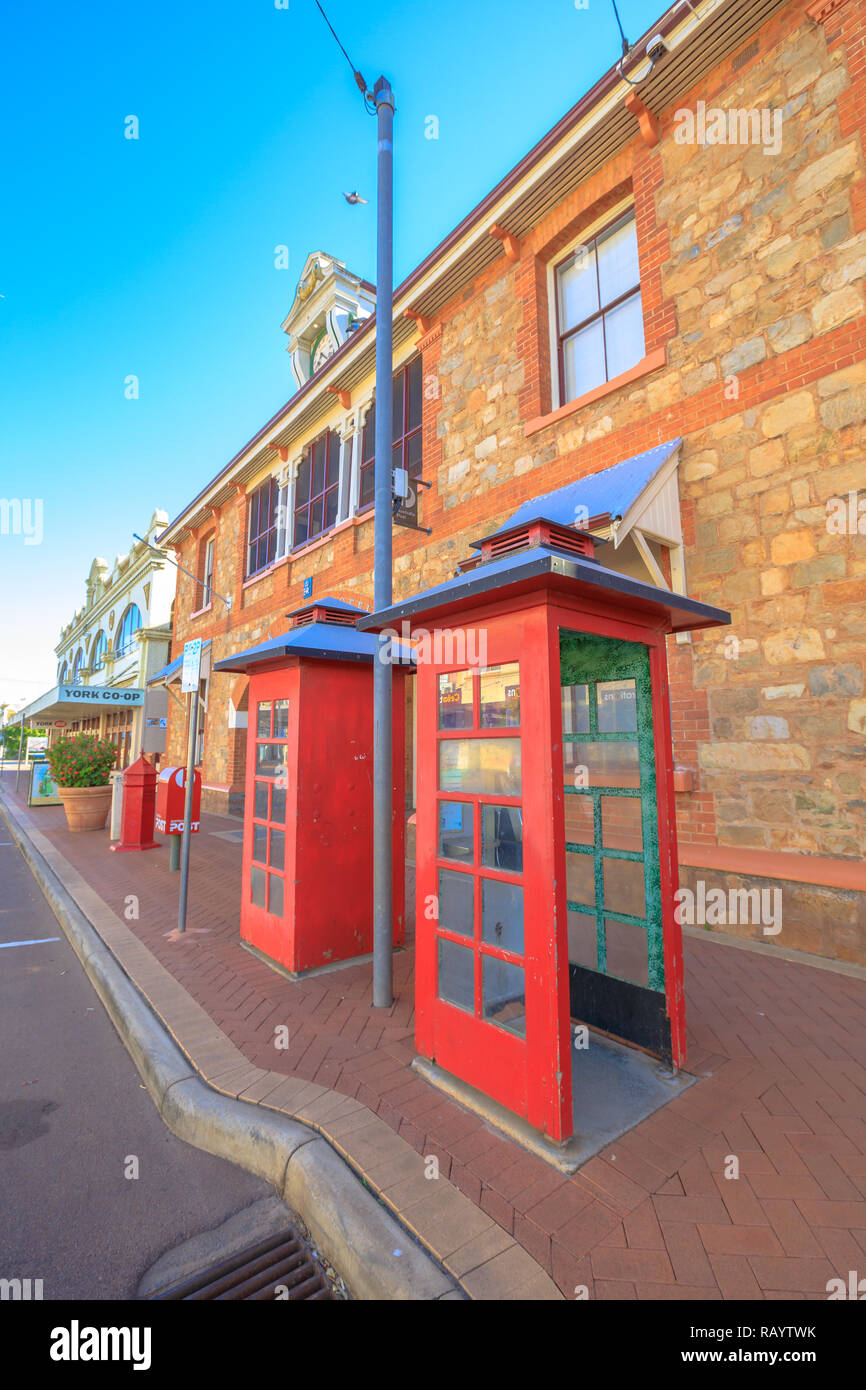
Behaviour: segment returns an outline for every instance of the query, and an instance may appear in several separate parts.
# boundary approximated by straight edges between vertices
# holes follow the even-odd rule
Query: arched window
[[[103,669],[107,645],[106,638],[104,630],[100,630],[95,638],[91,650],[90,665],[91,671],[98,671]]]
[[[74,660],[72,672],[72,684],[78,684],[82,683],[81,669],[84,663],[84,649],[80,647],[77,652]]]
[[[66,684],[68,681],[68,663],[64,661],[60,672],[59,679],[59,684]]]
[[[133,650],[135,643],[134,634],[142,625],[141,612],[135,604],[129,606],[125,612],[119,628],[115,646],[116,655],[121,656]]]

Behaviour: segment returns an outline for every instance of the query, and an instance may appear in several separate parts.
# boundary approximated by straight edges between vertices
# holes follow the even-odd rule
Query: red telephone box
[[[215,663],[214,670],[244,672],[250,675],[241,921],[241,938],[294,975],[365,955],[373,949],[373,667],[378,645],[376,637],[358,632],[354,623],[364,611],[334,598],[323,598],[287,615],[293,620],[291,630],[265,643]],[[404,831],[405,811],[403,750],[404,668],[396,678],[393,702],[393,857],[394,945],[401,944],[404,932]]]
[[[571,1027],[575,1019],[681,1064],[685,1053],[681,934],[674,917],[677,861],[665,634],[727,623],[728,613],[605,569],[594,558],[594,537],[539,517],[489,536],[454,579],[361,621],[359,627],[388,631],[415,644],[418,716],[416,978],[416,1041],[419,1052],[561,1142],[572,1134]]]
[[[155,829],[166,834],[183,834],[186,787],[186,769],[181,766],[176,767],[168,766],[159,771],[156,787],[156,812]],[[193,792],[191,810],[191,833],[198,833],[200,824],[201,772],[194,768]]]

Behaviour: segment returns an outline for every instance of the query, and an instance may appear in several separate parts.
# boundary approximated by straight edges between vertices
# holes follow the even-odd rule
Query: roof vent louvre
[[[527,522],[510,529],[498,532],[480,541],[481,563],[485,564],[509,554],[541,546],[562,550],[589,559],[595,559],[595,541],[593,535],[572,527],[540,519]]]

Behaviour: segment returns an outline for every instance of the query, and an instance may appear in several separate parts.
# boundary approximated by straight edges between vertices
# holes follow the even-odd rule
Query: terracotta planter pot
[[[112,789],[110,785],[88,787],[70,787],[58,789],[65,809],[69,831],[74,832],[104,829],[111,803]]]

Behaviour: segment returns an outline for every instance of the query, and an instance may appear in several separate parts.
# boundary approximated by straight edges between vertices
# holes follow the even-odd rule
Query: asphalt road
[[[272,1191],[266,1184],[227,1162],[194,1149],[171,1134],[159,1116],[133,1064],[22,857],[0,821],[0,1278],[42,1279],[44,1299],[122,1299],[132,1297],[142,1274],[159,1255],[196,1233],[209,1229]],[[46,938],[60,938],[43,944],[13,944]]]

